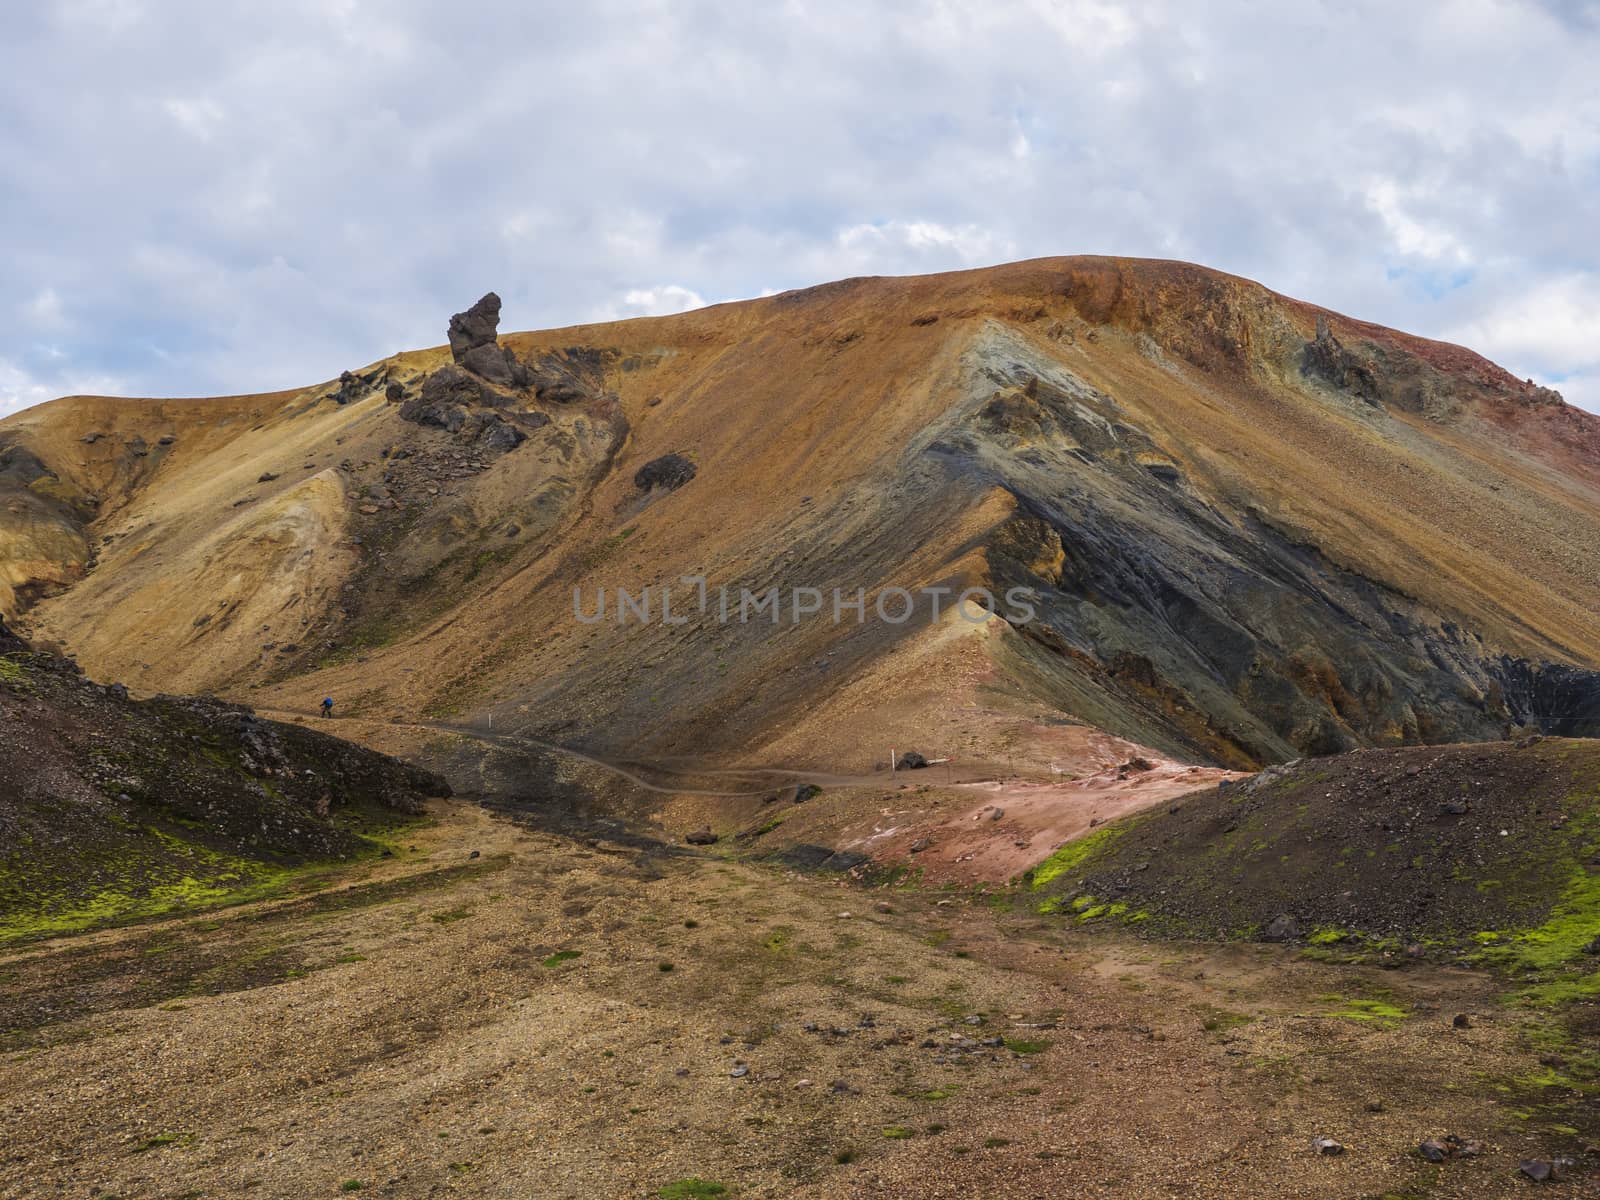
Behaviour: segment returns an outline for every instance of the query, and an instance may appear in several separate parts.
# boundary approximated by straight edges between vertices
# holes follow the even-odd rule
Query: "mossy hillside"
[[[1029,874],[1037,908],[1074,916],[1137,918],[1150,932],[1221,939],[1259,937],[1279,914],[1293,919],[1293,939],[1322,955],[1350,955],[1419,943],[1436,953],[1462,956],[1581,991],[1600,962],[1583,951],[1600,932],[1600,743],[1545,738],[1537,742],[1357,752],[1276,768],[1244,783],[1189,795],[1176,803],[1105,827],[1059,850]]]
[[[439,778],[321,733],[259,720],[245,708],[205,699],[166,697],[136,703],[119,690],[85,681],[68,660],[11,647],[0,687],[0,943],[279,893],[302,886],[320,865],[382,854],[392,838],[420,813],[426,796],[449,794]]]

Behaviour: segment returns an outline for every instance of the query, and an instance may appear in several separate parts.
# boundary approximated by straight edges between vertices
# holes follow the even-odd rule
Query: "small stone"
[[[707,827],[703,827],[686,835],[684,840],[688,845],[710,845],[718,842],[718,836]]]
[[[475,849],[469,853],[469,859],[477,859],[481,857],[481,852]]]
[[[1471,1028],[1472,1024],[1469,1014],[1459,1013],[1452,1018],[1452,1027],[1458,1029],[1466,1029]]]
[[[929,847],[931,843],[929,839],[925,838],[919,838],[912,842],[909,848],[909,853],[916,854],[923,852]]]
[[[875,904],[875,911],[884,914],[889,914],[895,911],[892,905],[885,901],[880,901]]]
[[[749,1074],[749,1068],[747,1064],[740,1062],[734,1065],[730,1072],[730,1077],[735,1078],[742,1078]]]
[[[814,1086],[813,1081],[809,1079],[799,1079],[793,1086],[795,1090],[802,1090]]]
[[[1521,1161],[1518,1168],[1519,1172],[1534,1182],[1543,1182],[1551,1180],[1555,1174],[1555,1166],[1550,1160],[1531,1159]]]
[[[1313,1140],[1313,1147],[1318,1154],[1326,1156],[1337,1156],[1344,1154],[1345,1148],[1343,1144],[1334,1139],[1326,1137],[1318,1137]]]
[[[1439,1140],[1430,1138],[1421,1142],[1418,1147],[1418,1153],[1427,1161],[1431,1163],[1442,1163],[1450,1157],[1451,1148]]]
[[[1367,1102],[1364,1107],[1366,1112],[1371,1113],[1381,1113],[1385,1111],[1385,1106],[1382,1100],[1375,1099]]]

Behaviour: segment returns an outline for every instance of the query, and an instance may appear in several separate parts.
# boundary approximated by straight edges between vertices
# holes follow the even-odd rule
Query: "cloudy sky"
[[[214,394],[310,384],[402,348],[441,343],[446,317],[492,287],[505,298],[507,329],[663,312],[858,274],[927,272],[1065,252],[1175,257],[1226,269],[1362,318],[1466,343],[1600,411],[1600,1],[1267,1],[915,0],[876,3],[546,0],[44,0],[5,6],[0,71],[0,414],[75,390],[142,395]]]

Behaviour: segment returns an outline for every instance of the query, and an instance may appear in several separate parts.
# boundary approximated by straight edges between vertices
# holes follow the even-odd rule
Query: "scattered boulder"
[[[276,473],[270,472],[263,472],[258,478],[257,483],[268,483],[276,480],[280,477]]]
[[[526,441],[526,435],[516,426],[496,416],[494,420],[485,424],[477,440],[486,453],[504,453],[514,449]]]
[[[927,768],[928,760],[920,753],[913,751],[907,751],[900,754],[898,767],[910,770]]]
[[[1518,1172],[1535,1183],[1559,1180],[1564,1176],[1565,1160],[1528,1159],[1519,1162]]]
[[[1299,922],[1290,914],[1278,914],[1267,924],[1262,934],[1262,940],[1270,942],[1286,942],[1300,939],[1302,931]]]
[[[700,829],[693,831],[685,836],[685,843],[692,845],[708,845],[715,844],[719,839],[718,835],[713,832],[707,826]]]
[[[931,844],[930,840],[925,837],[914,840],[909,847],[909,853],[913,854],[917,854],[926,850]]]
[[[341,406],[346,405],[356,398],[360,388],[359,382],[353,374],[347,370],[342,372],[339,378],[339,386],[333,397],[336,403]]]
[[[648,492],[658,487],[668,490],[675,490],[695,478],[697,470],[693,462],[681,454],[669,453],[646,464],[635,473],[634,483],[639,490]]]
[[[1418,1154],[1430,1163],[1442,1163],[1452,1159],[1477,1157],[1482,1153],[1483,1147],[1479,1141],[1464,1139],[1452,1133],[1441,1138],[1428,1138],[1418,1145]]]
[[[399,403],[405,398],[405,388],[398,382],[391,381],[387,386],[385,390],[385,398],[387,403]]]
[[[1338,1156],[1344,1153],[1345,1149],[1344,1145],[1336,1140],[1328,1137],[1318,1137],[1313,1140],[1313,1147],[1318,1154],[1326,1156]]]

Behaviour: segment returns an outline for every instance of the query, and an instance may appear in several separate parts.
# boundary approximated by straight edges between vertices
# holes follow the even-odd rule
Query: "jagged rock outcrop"
[[[1377,405],[1382,403],[1379,386],[1373,372],[1333,334],[1326,316],[1318,314],[1315,338],[1304,347],[1301,366],[1302,374],[1322,380],[1370,404]]]
[[[497,344],[497,332],[502,302],[496,293],[490,291],[465,312],[452,314],[447,331],[454,362],[476,375],[501,387],[524,388],[532,384],[533,378],[528,368],[517,359],[512,351]]]
[[[448,329],[449,344],[455,361],[460,362],[469,351],[488,345],[496,344],[502,302],[499,296],[491,290],[464,312],[453,314],[450,319]]]
[[[491,291],[466,311],[452,315],[447,333],[454,361],[428,374],[417,394],[406,399],[404,388],[391,385],[386,398],[400,404],[401,418],[477,441],[484,452],[503,453],[520,445],[528,435],[508,413],[481,410],[508,410],[521,401],[516,393],[532,387],[535,373],[508,348],[498,346],[497,337],[501,300]],[[535,413],[525,419],[529,429],[548,424],[548,417]]]

